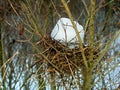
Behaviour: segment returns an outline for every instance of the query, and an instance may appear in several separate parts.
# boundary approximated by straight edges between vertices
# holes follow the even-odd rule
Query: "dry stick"
[[[96,68],[95,67],[100,61],[106,53],[115,39],[120,35],[120,30],[118,31],[117,32],[110,41],[106,44],[105,48],[101,51],[99,57],[97,58],[97,62],[95,62],[93,66],[94,66],[92,69]]]
[[[40,30],[39,24],[38,26],[34,15],[34,14],[32,10],[32,8],[29,4],[29,2],[27,7],[23,2],[22,7],[27,11],[28,15],[27,13],[27,17],[29,21],[29,22],[33,27],[34,32],[36,32],[39,36],[41,39],[43,37],[42,33],[37,30]]]
[[[65,56],[65,57],[68,63],[70,71],[71,71],[72,76],[74,79],[77,89],[79,89],[79,87],[76,80],[72,70],[68,59],[66,55]]]
[[[19,54],[19,52],[17,52],[4,63],[3,64],[0,69],[1,72],[2,68],[4,68],[6,64],[11,62],[12,60],[13,62],[13,59],[15,56]],[[2,83],[4,81],[6,73],[7,73],[8,67],[6,67],[6,69],[4,71],[2,79]]]
[[[74,22],[73,18],[69,9],[66,2],[64,1],[66,0],[61,0],[63,5],[64,5],[64,6],[66,10],[66,14],[67,12],[68,16],[70,19],[72,23],[73,27],[75,30],[77,37],[80,42],[80,45],[79,45],[82,51],[82,55],[84,63],[87,69],[88,67],[87,60],[86,59],[83,46],[82,43],[81,36],[80,38],[78,30]]]
[[[90,15],[89,10],[85,1],[86,0],[82,0],[83,3],[86,11],[87,12],[87,16],[89,16]],[[87,28],[89,25],[90,18],[87,18],[84,28],[85,33],[87,29]]]
[[[8,0],[9,3],[13,10],[16,14],[19,18],[20,16],[17,12],[12,3],[10,0]]]
[[[86,11],[89,17],[89,11],[86,4],[85,0],[82,0],[83,3],[85,7]]]
[[[53,1],[54,0],[51,0],[51,2],[59,18],[62,16],[59,14],[57,9]]]
[[[41,53],[39,54],[48,62],[56,69],[61,73],[64,73],[58,68],[57,67],[57,66],[52,63],[46,56]]]
[[[112,71],[118,66],[119,66],[119,63],[116,64],[109,70],[103,75],[105,76],[107,75]],[[97,81],[96,80],[92,86],[96,85],[99,81],[100,83],[100,80],[103,78],[99,78]]]
[[[0,72],[2,68],[8,63],[12,61],[15,56],[19,54],[18,50],[15,54],[14,53],[12,57],[11,57],[1,66],[0,70]]]
[[[30,25],[27,25],[21,17],[14,7],[11,1],[9,0],[8,1],[11,7],[15,13],[20,19],[22,21],[22,23],[24,23],[26,25],[30,27]],[[27,7],[22,7],[22,8],[26,9]],[[28,10],[25,10],[28,11]],[[23,4],[25,4],[23,3]],[[25,6],[25,5],[24,6]],[[23,13],[24,14],[24,13]]]

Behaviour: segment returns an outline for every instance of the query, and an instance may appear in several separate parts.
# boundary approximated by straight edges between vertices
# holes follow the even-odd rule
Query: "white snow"
[[[76,35],[75,29],[74,29],[70,19],[68,18],[60,18],[57,22],[57,23],[53,29],[51,33],[51,38],[60,42],[61,43],[66,45],[70,48],[75,48],[77,44],[78,43],[79,43],[78,39]],[[84,42],[84,31],[82,26],[76,21],[73,22],[75,23],[77,28],[80,33],[79,34],[81,38],[83,44]]]

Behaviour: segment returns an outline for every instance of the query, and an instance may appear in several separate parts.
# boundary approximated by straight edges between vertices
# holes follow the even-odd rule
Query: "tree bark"
[[[84,81],[83,84],[83,90],[91,90],[92,86],[91,88],[92,82],[93,76],[92,78],[93,75],[91,69],[90,67],[90,69],[84,68],[83,67],[82,72]]]
[[[89,47],[90,49],[89,54],[89,58],[87,64],[88,64],[88,68],[84,67],[83,72],[82,70],[83,74],[84,81],[83,86],[83,90],[91,90],[91,88],[93,76],[92,71],[93,73],[93,65],[94,61],[93,63],[94,58],[93,54],[94,55],[93,47],[94,49],[94,36],[95,22],[95,6],[96,0],[92,0],[90,1],[89,14],[89,21],[90,19],[89,23],[89,27],[90,25],[89,30],[89,35],[90,33],[89,38],[89,42],[90,46]]]

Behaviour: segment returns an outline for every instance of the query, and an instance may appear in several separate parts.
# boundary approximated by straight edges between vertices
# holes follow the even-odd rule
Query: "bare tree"
[[[36,90],[40,89],[41,90],[46,90],[50,85],[51,90],[74,90],[72,89],[81,90],[79,89],[85,90],[89,90],[93,89],[94,90],[114,89],[118,87],[119,81],[119,72],[112,76],[114,69],[117,69],[119,65],[119,51],[117,47],[119,47],[119,37],[118,39],[120,33],[118,27],[119,29],[119,15],[120,11],[119,6],[119,1],[99,0],[49,0],[22,0],[18,1],[10,0],[5,0],[1,1],[0,11],[1,9],[0,16],[0,22],[1,22],[0,26],[1,30],[0,35],[1,35],[0,48],[0,53],[1,57],[0,62],[0,73],[1,77],[0,82],[0,88],[10,90]],[[56,41],[54,41],[50,38],[50,34],[57,20],[62,17],[66,17],[70,18],[76,33],[79,41],[81,42],[81,38],[79,37],[79,33],[74,22],[72,21],[76,20],[84,26],[85,36],[85,41],[84,45],[81,43],[79,44],[80,48],[76,49],[69,49],[65,46]],[[113,43],[115,40],[115,44]]]

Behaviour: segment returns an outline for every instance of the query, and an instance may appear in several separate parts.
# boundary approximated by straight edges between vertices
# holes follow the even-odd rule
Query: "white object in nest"
[[[79,42],[76,34],[75,29],[74,29],[70,19],[68,18],[60,18],[57,22],[57,23],[53,29],[51,33],[51,38],[54,40],[56,40],[65,45],[69,47],[69,48],[73,48],[78,47],[80,42]],[[84,32],[83,28],[78,22],[74,21],[74,23],[75,23],[77,28],[83,44],[84,41]]]

